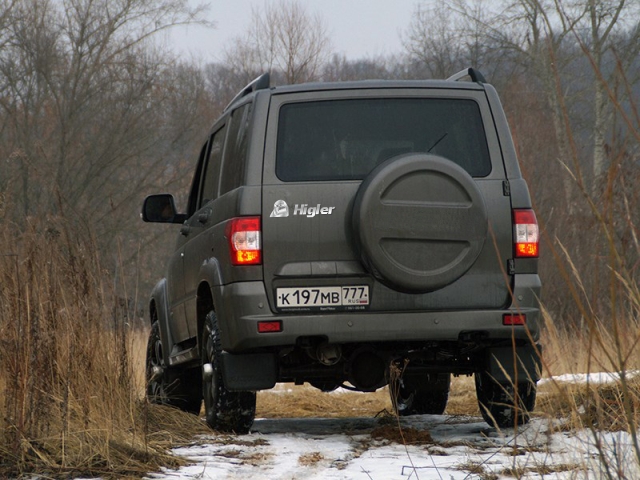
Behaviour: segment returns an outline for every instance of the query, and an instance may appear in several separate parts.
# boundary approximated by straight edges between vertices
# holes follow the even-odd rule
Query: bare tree
[[[565,54],[564,45],[569,34],[569,25],[554,22],[547,11],[553,6],[544,0],[516,0],[503,2],[497,7],[496,12],[481,17],[477,9],[472,9],[465,0],[456,0],[454,8],[463,19],[476,23],[482,31],[486,43],[493,45],[504,55],[508,55],[519,68],[520,72],[527,72],[529,77],[540,83],[552,115],[559,148],[559,158],[563,163],[569,156],[561,104],[558,96],[564,93],[556,88],[556,73],[561,72],[571,62],[571,57]]]
[[[411,61],[417,62],[425,68],[431,78],[445,78],[463,68],[462,63],[464,59],[463,44],[460,37],[460,32],[456,29],[454,13],[445,3],[439,3],[434,6],[425,7],[418,5],[413,14],[412,19],[402,39],[402,44]]]
[[[64,214],[75,219],[82,227],[96,232],[103,244],[110,242],[116,234],[131,226],[140,193],[157,183],[171,178],[179,169],[168,168],[176,159],[176,152],[185,147],[184,138],[196,129],[208,127],[209,119],[199,126],[194,113],[203,102],[187,100],[205,93],[203,79],[198,69],[181,76],[176,73],[181,66],[149,40],[157,32],[181,23],[201,22],[202,7],[190,8],[186,0],[66,0],[59,2],[40,0],[16,0],[8,13],[2,34],[6,41],[0,53],[0,113],[3,156],[9,160],[0,166],[0,193],[13,208],[5,210],[12,220],[21,225],[20,217]],[[191,108],[190,117],[170,114],[178,97],[181,109]],[[192,82],[200,75],[200,87]]]
[[[489,34],[487,28],[495,14],[491,9],[492,4],[484,0],[476,0],[470,1],[462,0],[458,3],[417,4],[410,23],[401,36],[404,49],[410,63],[420,66],[429,78],[446,78],[463,68],[471,66],[479,68],[490,76],[494,71],[503,73],[505,63],[511,59],[511,51],[507,50]]]
[[[638,20],[640,16],[640,3],[636,1],[617,0],[508,0],[501,2],[496,14],[482,20],[477,11],[473,11],[466,0],[455,0],[455,9],[463,18],[483,24],[485,37],[501,47],[505,51],[513,51],[542,82],[553,116],[560,147],[560,157],[564,163],[570,158],[566,137],[566,127],[562,111],[562,104],[569,107],[586,99],[593,109],[592,122],[590,129],[592,140],[590,168],[585,172],[595,180],[601,177],[607,166],[606,152],[607,136],[611,134],[610,128],[613,111],[611,103],[605,91],[605,83],[610,83],[614,79],[615,71],[612,52],[618,39],[625,39],[617,50],[625,76],[629,79],[626,69],[640,52],[640,31]],[[579,90],[575,87],[588,77],[591,85],[588,90]],[[580,69],[580,63],[584,64],[585,53],[595,69]],[[581,78],[575,78],[578,70]],[[573,170],[580,165],[571,165]]]
[[[329,57],[330,43],[325,22],[318,14],[312,14],[299,2],[292,0],[281,0],[279,3],[267,3],[263,9],[252,9],[251,25],[245,35],[236,39],[226,52],[224,58],[224,63],[237,72],[242,72],[246,79],[252,78],[257,72],[275,70],[283,75],[286,83],[292,84],[318,79],[323,62]]]
[[[640,3],[626,0],[587,0],[584,6],[584,13],[566,7],[562,2],[558,3],[558,12],[570,22],[575,18],[579,19],[572,31],[579,40],[581,46],[592,59],[594,70],[593,74],[594,108],[593,139],[593,175],[595,180],[601,178],[607,168],[606,137],[611,133],[610,128],[613,112],[612,105],[606,91],[606,84],[612,80],[617,69],[605,65],[606,57],[616,45],[616,34],[626,32],[626,42],[617,50],[621,68],[625,74],[631,62],[636,59],[640,51]]]

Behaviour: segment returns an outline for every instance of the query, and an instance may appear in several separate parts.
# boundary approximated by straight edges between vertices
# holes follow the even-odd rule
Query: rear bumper
[[[537,342],[539,338],[539,312],[540,280],[538,274],[519,274],[514,276],[513,294],[514,302],[509,308],[488,310],[393,312],[341,312],[326,314],[277,314],[270,311],[263,282],[244,282],[215,287],[213,292],[220,328],[223,349],[230,352],[241,352],[259,348],[295,345],[298,337],[323,336],[330,343],[342,344],[347,343],[391,342],[406,341],[457,341],[463,333],[482,332],[483,338],[489,340],[512,339]],[[258,333],[257,322],[281,319],[283,328],[280,333]],[[515,313],[526,314],[527,326],[503,326],[502,319],[505,313]]]

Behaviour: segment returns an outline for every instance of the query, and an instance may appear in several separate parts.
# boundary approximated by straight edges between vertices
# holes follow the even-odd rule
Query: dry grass
[[[634,376],[633,372],[640,369],[640,352],[638,348],[638,339],[639,325],[631,316],[619,322],[615,331],[594,316],[583,329],[572,331],[557,328],[549,315],[545,312],[545,328],[542,341],[545,346],[544,363],[546,375],[579,374],[598,372],[625,372],[625,377],[620,381],[614,381],[602,384],[591,382],[582,383],[562,382],[547,382],[539,387],[536,411],[547,416],[565,419],[564,429],[589,428],[613,431],[623,430],[633,432],[640,421],[640,377]]]
[[[618,349],[625,360],[626,370],[632,370],[640,368],[640,350],[638,346],[638,332],[640,332],[640,324],[632,311],[619,321],[617,335],[606,322],[597,318],[590,319],[590,327],[587,322],[574,328],[560,328],[548,312],[543,312],[544,327],[542,334],[542,342],[544,346],[544,364],[547,375],[556,375],[570,373],[607,372],[619,371],[620,367],[617,355],[612,355],[614,349]]]
[[[470,461],[463,464],[458,465],[457,469],[461,471],[468,472],[470,476],[472,473],[475,478],[482,480],[496,480],[500,477],[497,475],[487,471],[484,465],[476,463]]]
[[[640,379],[634,379],[626,382],[626,394],[622,382],[615,382],[604,384],[574,384],[568,383],[546,384],[541,390],[536,410],[551,417],[565,419],[563,429],[592,428],[603,431],[630,431],[629,421],[640,422]],[[631,416],[627,418],[626,407],[630,406]]]
[[[65,222],[49,220],[46,224],[33,221],[21,235],[11,236],[10,232],[19,230],[5,226],[0,242],[0,280],[2,284],[0,297],[0,477],[19,476],[33,472],[50,477],[66,478],[81,475],[117,478],[140,476],[161,466],[175,466],[182,461],[169,454],[168,448],[190,440],[195,432],[206,431],[199,419],[171,409],[148,405],[143,399],[146,332],[137,322],[129,300],[118,295],[117,291],[128,291],[126,285],[119,285],[101,264],[91,239],[83,238]]]
[[[257,406],[257,416],[265,418],[285,418],[324,417],[328,418],[347,417],[373,417],[385,410],[391,411],[392,407],[390,399],[386,389],[382,389],[376,392],[366,394],[355,392],[339,392],[325,393],[309,386],[297,386],[289,384],[280,384],[274,389],[258,393]]]
[[[433,439],[428,431],[408,427],[402,428],[395,421],[394,424],[387,424],[374,428],[371,433],[371,437],[375,440],[395,443],[409,445],[429,445],[434,443]]]
[[[475,391],[474,377],[462,376],[452,378],[451,389],[446,411],[447,414],[458,415],[468,415],[479,416],[480,414]]]
[[[321,461],[325,458],[323,454],[319,452],[313,452],[307,454],[301,455],[298,460],[298,464],[305,466],[311,466],[316,464]]]

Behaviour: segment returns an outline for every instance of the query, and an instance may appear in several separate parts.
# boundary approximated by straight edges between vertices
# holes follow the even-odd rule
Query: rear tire
[[[400,416],[431,414],[440,415],[444,413],[448,401],[451,379],[450,374],[434,374],[428,375],[420,379],[410,378],[403,382],[398,381],[390,387],[390,392],[392,403],[396,412]]]
[[[165,365],[158,321],[154,321],[152,325],[148,341],[146,355],[146,396],[150,403],[173,406],[189,413],[199,415],[202,403],[201,376],[198,368],[182,369],[170,369]],[[159,367],[163,373],[154,375],[154,367]]]
[[[248,433],[254,421],[256,408],[256,392],[232,392],[225,387],[221,369],[221,358],[222,350],[216,314],[212,311],[207,315],[204,327],[201,357],[203,366],[203,378],[202,382],[206,421],[209,426],[215,430],[223,432],[233,432],[237,434],[243,434]],[[210,364],[213,370],[211,375],[206,377],[204,364]]]
[[[475,373],[476,391],[480,410],[483,418],[489,425],[501,428],[512,428],[516,425],[520,425],[528,423],[530,419],[529,413],[534,409],[537,389],[536,384],[531,382],[518,383],[517,396],[513,383],[499,383],[486,373]]]

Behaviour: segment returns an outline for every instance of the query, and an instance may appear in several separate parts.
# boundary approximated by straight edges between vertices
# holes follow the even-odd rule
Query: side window
[[[201,150],[198,161],[191,187],[189,196],[187,212],[187,217],[191,217],[197,209],[197,202],[199,189],[200,183],[201,185],[202,174],[204,166],[204,162],[209,142],[204,144]]]
[[[211,200],[217,198],[223,147],[226,130],[226,124],[211,136],[209,144],[210,151],[208,160],[205,165],[204,170],[204,175],[198,208],[200,208]]]
[[[220,195],[221,195],[242,185],[244,181],[245,168],[248,145],[248,135],[252,106],[250,103],[242,106],[235,110],[232,115],[224,156],[220,189]]]

